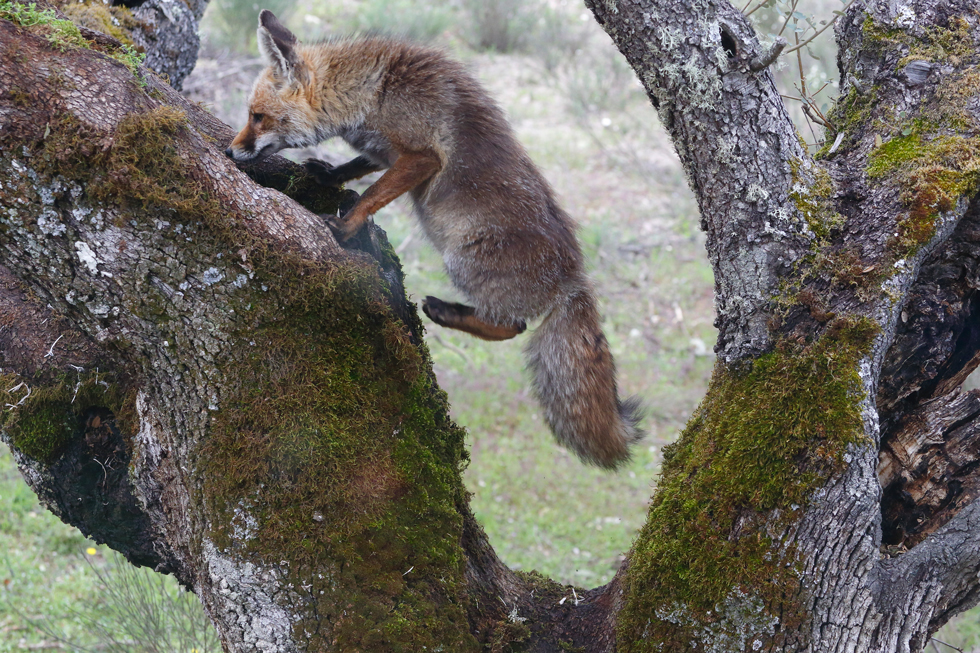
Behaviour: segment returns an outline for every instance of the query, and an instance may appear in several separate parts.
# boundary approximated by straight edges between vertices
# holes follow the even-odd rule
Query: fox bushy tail
[[[643,437],[643,432],[637,427],[643,412],[636,396],[620,402],[617,393],[614,363],[605,337],[600,327],[599,315],[593,298],[589,292],[584,291],[569,297],[567,301],[555,307],[533,334],[526,348],[535,394],[543,406],[546,419],[559,443],[573,450],[583,461],[611,469],[629,460],[629,446]]]

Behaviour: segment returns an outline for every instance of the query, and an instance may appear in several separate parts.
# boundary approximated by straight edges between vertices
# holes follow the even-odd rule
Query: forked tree
[[[55,514],[139,564],[172,574],[199,596],[229,651],[246,651],[921,651],[939,625],[977,602],[980,585],[980,394],[960,388],[980,360],[980,205],[980,3],[964,1],[855,2],[836,25],[842,88],[822,150],[814,157],[802,143],[767,70],[779,47],[762,44],[740,11],[723,0],[588,0],[589,7],[637,72],[674,143],[699,204],[716,283],[718,361],[707,395],[676,443],[664,451],[663,469],[645,525],[612,583],[583,591],[503,566],[470,511],[460,472],[467,450],[435,382],[415,307],[405,300],[398,261],[377,227],[342,249],[316,213],[334,210],[344,197],[315,187],[296,167],[276,157],[241,171],[221,154],[233,133],[131,58],[116,38],[32,15],[25,6],[0,3],[0,424],[26,480]],[[154,58],[157,46],[192,54],[197,41],[143,40]],[[159,2],[158,17],[185,5]]]

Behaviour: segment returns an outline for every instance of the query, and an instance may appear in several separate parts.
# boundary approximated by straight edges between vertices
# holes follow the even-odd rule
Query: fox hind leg
[[[449,303],[428,295],[423,302],[423,311],[434,322],[442,326],[463,331],[486,340],[497,341],[510,339],[526,331],[526,323],[522,320],[510,325],[499,325],[484,321],[476,316],[474,307],[456,303]]]

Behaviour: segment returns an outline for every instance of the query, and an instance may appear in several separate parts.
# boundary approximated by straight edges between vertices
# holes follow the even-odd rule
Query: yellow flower
[[[86,553],[91,556],[92,556],[96,555],[97,551],[95,547],[89,547],[86,549]]]

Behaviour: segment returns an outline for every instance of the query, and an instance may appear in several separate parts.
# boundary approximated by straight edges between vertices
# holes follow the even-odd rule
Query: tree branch
[[[809,247],[810,236],[792,206],[793,167],[805,178],[811,164],[768,71],[752,72],[752,64],[767,57],[745,17],[728,3],[675,1],[662,3],[623,1],[611,3],[588,0],[588,6],[625,55],[659,108],[660,116],[673,141],[699,203],[701,221],[715,274],[719,335],[716,351],[728,363],[766,350],[770,344],[768,298],[777,292],[779,276],[788,272]]]
[[[921,620],[928,621],[928,632],[934,632],[953,616],[976,605],[980,598],[977,577],[980,572],[980,501],[974,500],[944,526],[908,552],[880,563],[878,578],[878,607],[889,618],[901,620],[912,611],[919,612]],[[925,633],[918,637],[919,646],[924,646]]]

